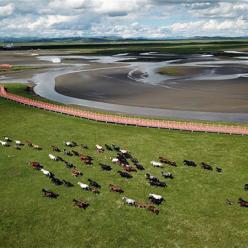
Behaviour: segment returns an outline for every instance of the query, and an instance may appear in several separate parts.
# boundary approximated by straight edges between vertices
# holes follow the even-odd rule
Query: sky
[[[181,37],[208,36],[225,36],[232,37],[248,35],[248,0],[143,0],[13,0],[0,0],[0,37],[70,37],[74,36],[89,37],[101,37],[116,36],[126,38],[134,38],[139,37],[159,39],[162,38]]]

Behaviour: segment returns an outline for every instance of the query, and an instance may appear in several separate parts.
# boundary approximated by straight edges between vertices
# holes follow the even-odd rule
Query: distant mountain
[[[125,42],[132,41],[156,41],[177,40],[226,40],[247,39],[248,37],[248,36],[236,37],[224,37],[220,36],[210,37],[205,36],[185,37],[180,36],[176,37],[169,37],[156,39],[154,38],[150,39],[145,37],[125,38],[120,37],[116,36],[110,36],[106,37],[105,36],[101,37],[68,37],[58,38],[56,37],[52,38],[30,37],[2,37],[0,38],[0,42],[9,43],[33,42],[67,42],[88,43],[93,43],[114,42],[121,41]]]

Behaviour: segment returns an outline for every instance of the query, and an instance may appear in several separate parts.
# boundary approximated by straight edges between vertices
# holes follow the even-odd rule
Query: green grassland
[[[25,50],[32,49],[53,50],[72,51],[77,54],[89,54],[106,55],[110,55],[118,53],[127,53],[148,52],[153,51],[153,52],[176,53],[180,54],[199,53],[204,53],[221,52],[225,50],[229,50],[248,51],[248,39],[223,39],[221,40],[181,40],[145,41],[120,41],[92,42],[75,41],[59,42],[22,42],[14,44],[17,49]]]
[[[170,67],[162,67],[158,69],[158,73],[160,74],[164,74],[170,76],[186,76],[194,74],[196,71],[196,69],[194,68],[189,67],[175,66],[177,67],[173,66],[168,66]]]
[[[237,206],[237,201],[240,196],[248,200],[248,195],[243,188],[244,184],[248,182],[248,162],[247,151],[248,137],[173,131],[104,124],[61,115],[23,106],[0,98],[0,136],[6,136],[24,141],[29,140],[43,147],[43,151],[35,151],[25,145],[20,152],[12,147],[0,147],[0,192],[1,197],[0,212],[0,247],[36,248],[41,247],[64,247],[68,248],[85,247],[195,247],[236,247],[240,248],[247,247],[248,237],[248,227],[247,210]],[[72,177],[68,169],[60,162],[55,162],[48,159],[48,155],[51,151],[49,145],[56,145],[62,148],[65,140],[73,140],[79,143],[87,143],[90,149],[85,154],[95,157],[93,167],[84,166],[77,157],[67,157],[61,154],[67,160],[74,163],[84,174],[80,181],[86,182],[89,177],[101,184],[102,188],[100,195],[82,191],[76,184],[74,188],[68,188],[53,185],[45,176],[26,165],[26,161],[38,161],[58,177],[71,181],[75,184],[78,180]],[[110,157],[114,156],[114,152],[105,152],[100,154],[95,151],[95,144],[106,144],[118,144],[122,147],[129,150],[146,168],[145,172],[133,173],[133,178],[129,180],[123,179],[116,173],[119,167],[114,164],[112,172],[101,172],[98,162],[111,164]],[[164,196],[165,202],[159,207],[161,213],[157,216],[143,209],[139,209],[123,205],[120,194],[109,192],[108,183],[120,185],[124,190],[127,197],[146,202],[148,193],[156,193]],[[166,166],[164,170],[174,173],[176,179],[166,180],[168,187],[164,189],[160,188],[152,188],[145,179],[145,173],[149,172],[161,178],[161,169],[153,168],[150,164],[150,160],[155,160],[162,155],[178,162],[178,168]],[[200,167],[192,168],[185,167],[181,162],[185,159],[191,159],[199,163],[203,161],[220,166],[225,170],[222,174],[202,170]],[[90,203],[90,207],[86,210],[82,210],[72,207],[72,198],[84,199]],[[48,188],[60,194],[58,200],[52,200],[42,197],[41,188]],[[230,206],[225,204],[227,198],[234,201],[234,205]],[[79,146],[75,150],[80,151]]]
[[[0,68],[0,75],[6,73],[18,72],[22,71],[31,70],[38,69],[38,67],[26,66],[19,66],[15,65],[7,69],[3,68]]]
[[[52,103],[58,105],[64,105],[64,104],[56,102],[55,102],[51,100],[46,99],[34,93],[33,89],[31,88],[35,85],[32,85],[24,83],[13,83],[5,85],[6,90],[14,94],[28,98],[44,102],[47,102]]]

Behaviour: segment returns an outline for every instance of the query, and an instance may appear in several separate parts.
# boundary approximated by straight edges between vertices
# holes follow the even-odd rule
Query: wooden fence
[[[3,87],[5,86],[0,86],[0,97],[17,102],[18,103],[41,109],[55,112],[86,119],[93,120],[101,122],[118,124],[154,128],[169,129],[185,131],[196,132],[203,132],[220,133],[234,135],[248,135],[248,127],[236,126],[229,125],[215,124],[216,123],[210,124],[192,122],[172,121],[147,119],[135,117],[125,117],[112,114],[95,113],[90,111],[82,110],[70,107],[53,104],[31,99],[10,93]]]

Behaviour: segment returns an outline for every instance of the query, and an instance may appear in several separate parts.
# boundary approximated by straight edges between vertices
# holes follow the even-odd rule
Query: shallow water
[[[214,121],[222,121],[241,122],[248,123],[248,114],[244,113],[226,113],[212,112],[190,111],[185,111],[164,109],[143,107],[128,106],[80,99],[63,95],[55,91],[55,81],[56,77],[70,73],[81,72],[92,70],[113,70],[117,68],[129,68],[128,78],[138,83],[142,83],[152,85],[159,85],[170,88],[175,87],[183,80],[190,80],[188,78],[167,76],[158,74],[156,71],[161,67],[168,66],[189,66],[209,68],[209,73],[202,73],[201,75],[191,76],[190,81],[199,80],[228,80],[243,77],[243,78],[248,77],[248,73],[237,73],[221,75],[216,73],[212,68],[224,66],[229,64],[246,66],[248,64],[248,60],[245,60],[243,56],[241,60],[221,60],[211,55],[194,55],[184,60],[175,60],[160,62],[133,62],[131,61],[137,58],[128,54],[119,54],[115,56],[37,56],[37,60],[50,62],[57,58],[61,59],[61,64],[55,68],[50,69],[45,72],[35,74],[31,79],[36,85],[33,90],[39,95],[48,99],[67,104],[73,104],[87,107],[136,115],[151,116],[155,116],[184,119],[190,119]],[[88,69],[88,65],[95,62],[103,64],[102,68],[92,69]],[[163,54],[158,54],[150,52],[152,53],[144,53],[140,55],[146,56],[150,55],[155,56],[163,56]],[[190,59],[199,59],[202,57],[207,57],[202,61],[190,61]],[[72,63],[72,62],[65,64],[65,61],[70,59],[77,60]],[[0,81],[11,82],[11,79],[2,78]],[[121,62],[124,58],[130,60],[129,62]],[[114,64],[116,65],[109,68],[108,64]],[[28,79],[22,80],[22,82],[26,82]]]

